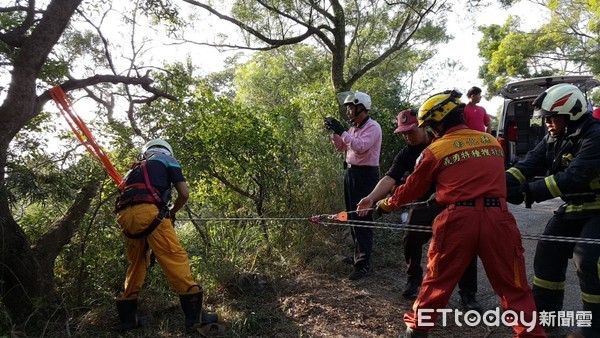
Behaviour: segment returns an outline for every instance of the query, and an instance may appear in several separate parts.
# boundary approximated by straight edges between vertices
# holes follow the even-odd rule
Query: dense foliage
[[[18,1],[0,11],[0,61],[3,67],[0,146],[0,225],[2,229],[2,297],[17,289],[23,296],[0,304],[0,334],[20,330],[36,335],[93,335],[96,328],[110,336],[115,318],[113,299],[122,287],[127,263],[120,231],[112,215],[116,186],[67,131],[60,117],[48,104],[48,87],[65,83],[75,105],[123,175],[139,155],[140,146],[150,138],[166,138],[172,145],[193,193],[176,226],[182,243],[189,254],[194,274],[207,291],[207,305],[226,314],[235,336],[261,335],[261,325],[280,315],[276,307],[256,315],[252,297],[262,297],[246,287],[268,284],[302,269],[325,271],[338,270],[331,257],[345,249],[344,229],[307,223],[309,215],[342,211],[343,154],[334,151],[322,119],[329,115],[345,116],[336,98],[336,91],[349,89],[367,91],[374,101],[371,116],[382,125],[384,137],[381,161],[382,174],[404,142],[394,133],[396,112],[419,104],[405,98],[417,96],[404,86],[405,79],[435,54],[435,45],[448,39],[444,30],[446,2],[418,1],[410,4],[369,1],[334,3],[332,13],[288,1],[236,1],[230,17],[258,28],[264,38],[272,33],[281,44],[262,44],[264,50],[242,61],[232,58],[224,71],[203,76],[195,64],[197,55],[188,55],[186,59],[155,63],[147,48],[164,27],[170,37],[181,37],[199,16],[184,17],[172,1],[132,1],[125,4],[54,0],[44,2]],[[581,53],[575,41],[548,34],[543,46],[520,33],[510,21],[505,27],[487,26],[481,47],[488,63],[483,74],[489,86],[496,86],[495,76],[536,75],[549,70],[531,68],[531,56],[555,46],[568,47],[572,56]],[[153,309],[163,331],[181,333],[176,305],[177,300],[158,267],[150,268],[143,295],[144,309]],[[301,35],[301,18],[327,32],[311,31],[312,39],[288,40],[288,28]],[[264,40],[246,30],[246,47]],[[595,72],[593,55],[579,61]],[[52,43],[40,57],[35,46]],[[587,16],[590,32],[595,30],[593,17]],[[55,242],[52,253],[44,249],[47,242]],[[586,39],[586,53],[597,47]],[[12,278],[17,272],[34,280]],[[379,239],[396,244],[397,236]],[[27,311],[15,311],[16,305],[27,305]],[[45,18],[48,13],[65,17]],[[581,6],[591,13],[597,9]]]
[[[6,201],[4,232],[30,249],[4,248],[2,259],[6,265],[15,263],[13,271],[24,273],[18,259],[9,260],[7,253],[16,252],[42,269],[29,271],[31,286],[14,281],[29,303],[19,311],[13,302],[2,303],[2,332],[17,328],[34,333],[61,329],[64,316],[74,319],[66,327],[85,331],[93,323],[112,328],[113,298],[121,289],[127,262],[123,254],[123,243],[112,213],[116,187],[65,128],[58,114],[42,109],[49,98],[46,88],[70,79],[65,88],[75,100],[75,109],[86,116],[86,122],[123,175],[135,160],[144,141],[158,137],[169,139],[182,165],[193,195],[178,223],[181,240],[189,252],[193,270],[207,291],[209,304],[216,302],[210,295],[236,294],[243,281],[283,276],[291,270],[311,266],[323,268],[323,252],[341,244],[330,240],[338,231],[305,222],[311,214],[341,211],[343,203],[341,190],[343,154],[336,153],[322,124],[324,116],[341,113],[332,85],[329,55],[315,46],[299,44],[255,55],[246,63],[232,62],[224,72],[200,77],[191,56],[187,61],[153,66],[152,80],[137,63],[148,38],[136,39],[138,26],[144,23],[137,1],[117,14],[131,30],[131,47],[129,51],[104,34],[109,15],[116,12],[110,3],[83,4],[71,26],[65,26],[62,38],[34,78],[41,94],[28,92],[31,101],[39,102],[29,108],[30,119],[22,117],[23,127],[16,128],[14,139],[5,134],[6,152],[1,158],[6,165],[3,185]],[[392,58],[382,67],[356,77],[356,87],[370,93],[375,103],[372,116],[381,122],[387,139],[382,166],[387,167],[402,140],[392,135],[397,111],[407,105],[399,99],[401,77],[414,69],[413,64],[429,57],[430,53],[402,59]],[[8,34],[26,26],[36,31],[36,20],[30,21],[28,15],[45,18],[31,7],[8,8],[0,17],[8,25],[4,26],[2,59],[19,70],[18,41],[8,40]],[[143,298],[158,310],[176,300],[158,269],[150,269]],[[255,330],[247,312],[229,301],[217,304],[227,312],[238,333]],[[17,113],[20,101],[5,100],[1,109],[9,116]],[[209,221],[206,217],[257,217],[259,221]],[[43,278],[44,291],[36,287]]]
[[[480,55],[485,60],[478,73],[488,88],[488,93],[493,94],[510,80],[550,75],[587,74],[597,74],[600,70],[600,60],[598,54],[600,47],[600,7],[597,1],[576,1],[548,0],[542,4],[550,17],[538,27],[526,30],[522,29],[518,18],[509,17],[504,25],[493,25],[480,27],[483,37],[479,43]]]

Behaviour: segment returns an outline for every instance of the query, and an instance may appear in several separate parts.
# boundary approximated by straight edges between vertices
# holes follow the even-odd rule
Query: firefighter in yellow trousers
[[[153,252],[170,285],[179,295],[181,304],[185,317],[185,327],[190,330],[203,323],[218,321],[216,315],[202,315],[203,288],[192,277],[188,255],[179,242],[172,223],[178,210],[183,207],[190,195],[179,163],[173,156],[173,150],[169,143],[158,138],[145,144],[142,150],[143,159],[135,163],[119,187],[119,196],[115,210],[118,222],[125,237],[127,255],[130,265],[127,271],[123,295],[116,300],[117,308],[121,323],[120,328],[123,332],[143,325],[137,315],[137,300],[145,279],[149,260],[149,248]],[[177,191],[177,197],[171,209],[168,208],[172,185]]]

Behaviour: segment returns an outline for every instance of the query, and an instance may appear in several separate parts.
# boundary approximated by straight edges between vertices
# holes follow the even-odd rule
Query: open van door
[[[499,95],[506,99],[510,99],[514,100],[523,98],[536,97],[547,89],[557,84],[566,83],[576,85],[584,94],[591,89],[600,86],[600,82],[591,76],[554,76],[550,77],[543,77],[524,80],[510,83],[500,89]]]
[[[600,81],[590,76],[551,76],[530,79],[509,83],[498,92],[504,99],[503,108],[498,120],[497,138],[504,147],[507,168],[524,158],[528,151],[534,148],[537,143],[547,134],[546,126],[541,119],[532,119],[533,113],[532,103],[536,97],[550,87],[562,83],[577,85],[587,98],[587,91],[600,85]],[[588,99],[587,106],[590,111],[592,106]]]

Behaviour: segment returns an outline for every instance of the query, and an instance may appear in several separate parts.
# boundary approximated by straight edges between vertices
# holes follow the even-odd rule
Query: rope
[[[60,112],[75,135],[80,142],[92,156],[95,159],[102,165],[111,178],[115,181],[118,186],[121,182],[122,178],[110,160],[101,146],[99,146],[87,126],[74,110],[72,103],[59,85],[50,89],[49,91],[52,98],[55,102]]]
[[[257,221],[255,222],[264,221],[307,221],[307,217],[299,218],[300,217],[294,218],[242,218],[244,217],[234,218],[217,217],[211,218],[179,218],[178,216],[177,220],[188,221],[199,221],[203,222],[214,221],[239,221],[246,222]],[[334,224],[339,224],[338,222]]]
[[[322,221],[317,223],[327,226],[358,226],[366,228],[392,230],[400,230],[420,232],[432,232],[431,226],[417,225],[405,223],[391,223],[371,221],[361,220],[353,220],[349,222],[330,222]],[[550,241],[572,243],[596,244],[600,244],[600,239],[588,238],[577,238],[564,236],[540,235],[521,233],[521,239]],[[253,222],[272,221],[308,221],[308,219],[299,217],[293,218],[248,218],[240,217],[236,218],[217,217],[213,218],[178,218],[178,220],[185,221],[200,221],[204,222],[213,221],[219,222],[224,221]]]

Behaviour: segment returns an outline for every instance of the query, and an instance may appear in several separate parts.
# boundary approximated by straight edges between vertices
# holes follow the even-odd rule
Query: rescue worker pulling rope
[[[539,202],[559,197],[566,201],[554,213],[547,225],[542,236],[571,238],[571,242],[557,242],[542,240],[538,242],[534,260],[534,274],[533,291],[538,311],[562,311],[568,260],[572,257],[576,267],[582,293],[583,310],[592,312],[591,327],[581,327],[581,333],[586,337],[600,337],[600,280],[599,276],[600,246],[592,241],[600,239],[600,140],[600,122],[594,119],[587,110],[586,99],[578,87],[570,84],[558,84],[548,89],[533,101],[534,116],[542,117],[548,129],[548,134],[527,155],[525,159],[506,171],[507,189],[507,201],[514,204],[524,203],[528,206],[535,202]],[[545,175],[543,180],[529,181],[537,175]],[[582,241],[583,237],[589,241]]]
[[[455,286],[468,265],[476,255],[480,257],[491,284],[501,300],[503,309],[510,309],[518,312],[523,316],[511,325],[516,337],[547,337],[542,328],[537,324],[530,330],[525,323],[532,323],[535,307],[532,293],[527,281],[520,234],[515,220],[505,204],[506,184],[504,178],[504,154],[498,142],[489,134],[469,129],[464,124],[463,112],[465,104],[460,101],[461,94],[453,89],[429,97],[418,110],[419,126],[429,126],[437,138],[421,154],[413,172],[407,179],[405,184],[398,187],[391,197],[379,201],[375,209],[379,212],[393,212],[401,205],[419,198],[435,183],[438,203],[448,206],[434,219],[432,240],[428,252],[428,268],[419,294],[413,306],[413,312],[405,315],[404,320],[407,325],[405,337],[427,337],[437,318],[437,310],[445,308]],[[423,315],[419,309],[434,310],[428,315]],[[503,234],[502,240],[498,242],[496,234]]]

